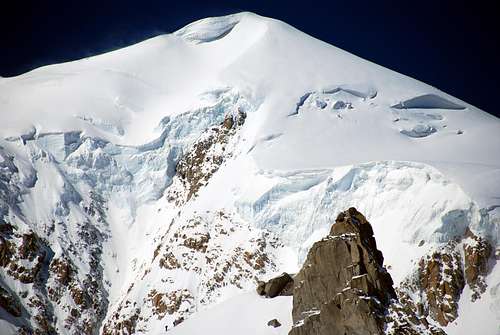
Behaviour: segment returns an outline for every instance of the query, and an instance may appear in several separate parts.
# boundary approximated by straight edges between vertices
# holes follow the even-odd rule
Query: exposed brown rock
[[[424,312],[424,307],[422,303],[416,303],[404,292],[398,289],[397,292],[399,301],[393,301],[389,307],[386,319],[386,331],[387,335],[420,335],[424,334],[433,335],[446,335],[446,333],[441,329],[429,323]]]
[[[153,256],[153,262],[159,254],[162,246],[161,244],[160,245],[159,243],[155,249]]]
[[[249,251],[245,251],[243,255],[244,257],[245,262],[256,270],[260,270],[264,268],[266,264],[269,260],[268,256],[260,250],[254,253]]]
[[[426,317],[430,317],[442,326],[446,326],[458,317],[458,302],[465,284],[464,274],[462,270],[463,263],[458,246],[458,241],[452,240],[427,254],[421,258],[414,273],[405,279],[398,288],[398,295],[402,310],[413,310],[416,318],[424,322]],[[427,327],[432,330],[432,327]]]
[[[228,114],[220,125],[210,128],[206,132],[178,162],[176,168],[176,174],[182,186],[183,190],[179,190],[174,187],[172,187],[168,196],[169,200],[181,204],[195,196],[200,188],[206,185],[211,177],[219,168],[229,154],[220,154],[225,151],[230,138],[234,135],[238,127],[244,124],[246,116],[245,112],[239,111],[236,116]],[[213,150],[216,148],[220,148],[220,150]]]
[[[387,302],[392,292],[392,280],[379,278],[381,273],[386,273],[381,267],[381,259],[371,248],[374,244],[372,229],[364,217],[353,208],[347,211],[339,214],[329,236],[313,245],[309,252],[303,267],[296,277],[296,284],[294,291],[293,311],[292,315],[295,325],[289,334],[293,335],[312,334],[382,334],[383,326],[382,316],[376,299],[372,298],[369,294],[379,295],[381,302]],[[385,286],[379,291],[375,290],[376,282]]]
[[[434,320],[438,321],[440,325],[445,326],[457,318],[458,314],[458,302],[465,283],[461,266],[461,255],[455,250],[446,249],[442,251],[437,251],[419,261],[420,289],[425,292],[427,297],[430,315]]]
[[[33,334],[45,334],[49,335],[56,334],[54,326],[54,317],[52,313],[45,297],[41,294],[37,294],[32,296],[28,299],[27,305],[32,308],[33,314],[33,318],[35,322],[32,326],[35,328]]]
[[[7,233],[3,232],[0,238],[0,265],[7,268],[7,274],[11,277],[25,284],[35,283],[40,271],[44,265],[47,245],[33,232],[22,235],[15,234],[12,229],[7,229]]]
[[[350,334],[363,335],[384,334],[387,323],[402,332],[394,332],[390,334],[422,334],[417,329],[424,324],[410,313],[406,313],[397,302],[391,277],[383,266],[383,257],[381,252],[377,249],[371,226],[363,215],[353,208],[339,214],[329,236],[313,245],[301,270],[295,278],[293,309],[292,313],[294,325],[289,335],[341,335]],[[427,326],[421,328],[427,331]]]
[[[159,293],[155,290],[154,290],[150,292],[149,296],[151,297],[151,301],[153,306],[153,313],[159,315],[160,320],[164,316],[167,310],[167,306],[165,302],[163,300],[163,296],[164,298],[165,294]]]
[[[172,252],[167,252],[167,253],[163,255],[163,256],[159,261],[160,268],[161,267],[167,269],[173,269],[180,268],[181,266],[179,262]]]
[[[80,334],[96,334],[106,313],[107,304],[100,262],[101,243],[105,237],[90,222],[82,218],[82,221],[72,221],[79,236],[65,244],[56,246],[60,254],[57,259],[52,258],[55,254],[49,241],[44,238],[54,233],[57,218],[39,218],[36,231],[26,231],[30,226],[18,220],[14,221],[19,228],[14,227],[11,223],[5,221],[17,215],[6,215],[5,207],[0,206],[4,215],[0,215],[0,270],[5,281],[11,288],[5,288],[9,295],[2,294],[1,300],[7,312],[15,317],[21,313],[20,318],[13,323],[17,326],[21,324],[25,325],[18,332],[29,334],[53,334],[57,333]],[[88,267],[72,268],[70,259],[81,259],[90,269],[88,273],[83,273]],[[78,291],[69,291],[72,286],[78,287]],[[74,306],[71,296],[80,305]],[[58,318],[55,317],[55,311],[60,311]],[[12,182],[18,177],[11,176]],[[7,213],[13,208],[7,208]],[[86,306],[84,311],[82,304]]]
[[[273,298],[280,295],[291,295],[293,287],[294,279],[287,273],[282,273],[282,274],[267,281],[268,282],[259,281],[256,289],[258,294],[266,297]]]
[[[38,327],[39,328],[35,330],[35,334],[51,335],[55,335],[57,333],[56,332],[53,326],[53,322],[52,318],[49,318],[47,313],[43,312],[34,316],[34,320],[35,320]]]
[[[209,245],[207,245],[210,239],[210,235],[208,233],[206,234],[199,234],[198,236],[185,238],[183,244],[187,247],[191,249],[199,251],[206,252],[207,246]]]
[[[479,298],[482,293],[486,290],[486,285],[484,278],[489,270],[488,265],[489,259],[493,252],[493,249],[490,243],[484,238],[476,236],[467,228],[465,235],[466,239],[463,246],[464,254],[464,271],[467,284],[471,287],[474,292],[472,296],[473,301]]]
[[[90,297],[86,291],[82,289],[75,285],[75,286],[71,287],[70,292],[71,296],[76,304],[82,308],[82,309],[86,309],[90,307],[91,298]]]
[[[193,299],[193,297],[189,291],[185,289],[172,291],[165,293],[161,293],[153,289],[148,295],[149,298],[153,307],[153,314],[157,316],[161,320],[167,314],[171,315],[175,313],[180,311],[181,304],[184,302],[188,302],[190,306]]]
[[[60,284],[65,286],[69,283],[72,272],[71,267],[69,261],[64,259],[54,258],[51,263],[49,268],[50,272],[54,274],[57,280]]]
[[[11,262],[7,271],[10,276],[20,281],[21,283],[26,284],[34,283],[42,267],[44,258],[40,255],[34,263],[32,267],[28,268],[18,264],[14,262]]]
[[[406,310],[411,309],[416,311],[417,318],[423,319],[428,316],[443,326],[447,325],[458,317],[458,302],[466,282],[473,292],[472,301],[477,300],[487,287],[484,278],[489,270],[488,265],[493,249],[487,240],[474,234],[467,228],[462,239],[453,240],[433,250],[421,258],[414,273],[406,278],[400,285],[398,289],[398,295],[401,303]],[[410,296],[414,296],[415,302]],[[462,250],[464,255],[462,259]]]
[[[223,127],[229,130],[230,129],[233,127],[234,123],[233,117],[231,115],[227,115],[224,120],[223,123]]]
[[[103,328],[102,335],[113,335],[130,334],[134,334],[136,330],[137,322],[139,318],[140,310],[136,309],[134,313],[129,317],[127,319],[116,321],[112,324],[108,322]]]
[[[211,275],[205,277],[200,289],[203,296],[201,303],[206,304],[215,299],[220,288],[228,286],[234,286],[238,288],[244,288],[243,283],[256,280],[256,273],[264,274],[275,270],[275,262],[267,255],[268,245],[276,249],[279,245],[279,241],[276,236],[272,236],[266,231],[249,239],[250,244],[245,246],[237,245],[230,249],[223,246],[227,235],[231,235],[237,231],[249,231],[246,224],[237,220],[222,211],[217,211],[211,221],[197,215],[189,219],[183,224],[169,232],[169,236],[165,238],[165,242],[158,250],[159,260],[161,267],[167,270],[179,268],[187,271],[191,271],[202,274],[209,270]],[[167,276],[169,271],[164,271]],[[207,266],[199,266],[203,263]]]

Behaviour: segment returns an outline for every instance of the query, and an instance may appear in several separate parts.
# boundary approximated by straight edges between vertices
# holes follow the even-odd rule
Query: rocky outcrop
[[[292,316],[295,323],[289,335],[340,335],[351,334],[358,335],[389,334],[444,334],[441,330],[429,324],[424,317],[420,317],[410,308],[398,301],[391,276],[383,266],[383,255],[377,248],[372,228],[366,218],[353,207],[339,214],[327,237],[315,243],[309,251],[304,265],[295,278],[295,285],[293,295],[293,309]]]
[[[190,291],[186,289],[173,291],[166,293],[160,293],[153,289],[148,295],[149,298],[153,307],[153,312],[160,320],[167,314],[171,315],[178,312],[186,314],[192,310],[192,305],[193,297],[190,292]]]
[[[486,284],[484,278],[487,274],[489,270],[488,263],[493,251],[491,244],[486,239],[477,236],[467,229],[465,235],[465,240],[463,245],[464,257],[464,268],[465,280],[474,292],[471,299],[474,301],[479,298],[481,294],[485,292],[486,288]]]
[[[88,254],[90,272],[85,274],[73,264],[71,258],[76,252],[62,252],[56,256],[49,241],[39,233],[29,230],[23,232],[18,227],[6,222],[0,222],[0,272],[17,286],[15,290],[10,287],[0,289],[0,305],[10,314],[18,319],[16,326],[20,326],[26,333],[45,334],[53,334],[63,332],[83,334],[95,334],[106,311],[107,303],[102,285],[102,268],[100,264],[100,242],[102,238],[100,232],[85,223],[80,224],[78,232],[82,249]],[[55,309],[60,309],[64,311],[64,318],[56,318]]]
[[[385,334],[390,335],[447,335],[442,329],[431,324],[425,316],[421,316],[417,310],[415,310],[413,306],[406,303],[404,299],[412,299],[408,296],[404,297],[399,296],[399,292],[397,292],[399,301],[394,300],[387,310],[387,314],[385,318],[386,321]]]
[[[418,318],[422,319],[429,317],[434,320],[442,326],[445,326],[456,319],[458,315],[458,302],[465,284],[462,268],[462,258],[457,246],[458,241],[450,241],[445,245],[429,253],[421,258],[414,273],[406,278],[400,285],[397,290],[399,299],[404,309],[410,310],[414,310]]]
[[[267,325],[274,328],[277,328],[281,326],[281,324],[278,319],[273,319],[269,321],[268,321]]]
[[[464,236],[450,241],[443,245],[437,246],[419,260],[418,265],[413,273],[403,280],[397,290],[400,301],[406,310],[414,310],[418,318],[422,319],[429,317],[442,326],[446,326],[457,319],[459,315],[458,305],[465,285],[469,286],[472,292],[471,300],[475,301],[485,292],[486,286],[484,278],[489,270],[489,260],[493,252],[491,245],[486,239],[474,234],[467,228]]]
[[[242,111],[238,111],[236,115],[228,114],[220,125],[209,128],[203,136],[195,142],[188,152],[183,155],[176,166],[176,176],[171,187],[169,189],[168,200],[180,205],[189,200],[196,195],[200,188],[206,185],[211,177],[231,154],[227,148],[230,139],[244,123],[246,118],[246,113]]]
[[[295,282],[293,305],[293,315],[294,326],[289,335],[338,334],[383,334],[385,322],[384,317],[385,311],[391,300],[396,297],[391,277],[383,266],[383,257],[381,252],[377,249],[371,226],[362,214],[352,207],[338,216],[329,236],[320,241],[315,243],[309,252],[303,267],[296,277]]]
[[[2,238],[4,247],[4,255],[11,253],[9,261],[4,263],[6,267],[8,262],[8,265],[7,274],[24,284],[29,284],[34,283],[37,279],[40,271],[46,262],[46,257],[48,250],[46,243],[39,238],[33,231],[22,235],[14,234],[10,234]],[[17,249],[16,253],[13,252]]]
[[[111,325],[106,323],[103,328],[102,333],[104,335],[127,334],[134,334],[136,330],[137,322],[138,322],[140,309],[133,309],[133,313],[127,318],[118,320],[114,320],[114,323]]]
[[[45,274],[48,268],[48,260],[53,253],[47,242],[32,231],[20,234],[15,227],[9,223],[3,221],[0,225],[0,271],[20,288],[21,293],[16,290],[0,287],[0,306],[15,318],[24,317],[31,320],[31,327],[22,328],[28,333],[55,334],[53,313],[50,302],[45,295],[46,282],[47,278]],[[32,294],[27,294],[30,287],[34,290]]]
[[[419,274],[420,272],[419,285],[420,289],[426,294],[429,308],[429,314],[434,320],[438,321],[440,325],[445,326],[450,322],[456,319],[458,315],[458,301],[465,284],[463,273],[461,269],[461,257],[459,253],[454,250],[449,250],[445,249],[442,251],[437,251],[421,259],[419,263]],[[450,249],[455,246],[453,242],[450,245]]]
[[[169,330],[188,318],[197,310],[220,300],[224,291],[228,289],[250,290],[257,281],[257,278],[276,271],[275,257],[268,252],[283,247],[277,236],[269,232],[255,229],[245,222],[240,220],[237,215],[220,210],[212,212],[193,213],[177,218],[152,252],[151,263],[139,273],[140,279],[149,283],[151,289],[145,292],[141,291],[141,286],[131,284],[128,289],[128,296],[123,298],[104,323],[105,334],[123,334],[117,325],[126,325],[136,333],[147,332],[152,322],[160,321]],[[196,279],[196,283],[178,283],[179,273],[190,273]],[[162,276],[156,277],[150,275],[159,270]],[[238,238],[245,237],[243,242]]]
[[[272,278],[266,282],[262,281],[259,281],[256,290],[259,295],[264,296],[271,298],[278,296],[283,296],[292,295],[293,289],[294,280],[288,273],[284,273],[276,277]]]
[[[55,258],[54,258],[51,263],[49,268],[50,272],[54,274],[54,276],[58,283],[64,286],[66,286],[69,284],[71,277],[73,271],[69,261],[65,259]]]

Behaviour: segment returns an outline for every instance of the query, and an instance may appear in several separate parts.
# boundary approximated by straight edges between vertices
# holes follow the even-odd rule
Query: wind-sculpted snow
[[[429,125],[418,124],[413,127],[414,128],[408,129],[404,129],[400,131],[401,133],[410,137],[417,138],[426,137],[436,132],[436,128],[433,127]]]
[[[174,34],[181,37],[187,41],[196,44],[212,42],[220,39],[229,34],[233,28],[237,25],[239,21],[237,17],[231,15],[231,16],[208,18],[197,21],[175,32]]]
[[[374,99],[377,95],[377,90],[369,85],[363,84],[359,84],[357,85],[344,85],[332,88],[323,89],[322,93],[327,94],[334,94],[342,92],[349,94],[362,99]]]
[[[427,94],[419,96],[401,102],[391,107],[398,109],[440,109],[461,110],[466,108],[463,106],[448,100],[438,95],[432,94]]]
[[[369,99],[373,99],[377,96],[377,92],[374,88],[368,87],[365,85],[345,85],[332,88],[328,88],[318,91],[308,92],[301,96],[299,100],[296,104],[295,112],[289,115],[289,116],[298,114],[300,111],[313,109],[322,109],[339,110],[348,108],[350,109],[359,102],[363,102]]]

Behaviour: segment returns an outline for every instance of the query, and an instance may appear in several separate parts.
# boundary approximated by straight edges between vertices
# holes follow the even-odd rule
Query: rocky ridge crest
[[[295,323],[289,335],[356,334],[442,334],[441,330],[418,317],[411,309],[405,309],[398,300],[391,277],[383,265],[383,255],[377,248],[371,225],[362,214],[354,208],[349,209],[339,214],[328,236],[313,245],[301,270],[294,279],[293,308],[292,316]]]

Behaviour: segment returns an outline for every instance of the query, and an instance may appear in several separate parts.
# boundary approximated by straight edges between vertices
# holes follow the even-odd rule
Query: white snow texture
[[[66,254],[82,273],[90,272],[87,250],[78,248],[78,227],[85,221],[101,234],[103,281],[108,304],[100,329],[118,313],[123,320],[139,309],[136,333],[161,334],[167,329],[173,334],[198,334],[201,327],[206,334],[287,334],[291,326],[291,298],[263,299],[254,294],[255,279],[299,270],[310,246],[326,235],[339,212],[353,206],[363,213],[373,225],[375,236],[396,285],[408,275],[419,258],[428,251],[464,233],[467,227],[499,248],[500,231],[500,120],[435,88],[369,62],[309,36],[284,23],[250,13],[199,20],[172,34],[162,35],[123,49],[77,61],[42,67],[16,77],[0,79],[0,221],[10,222],[21,232],[34,231],[50,245],[55,256]],[[243,110],[248,117],[231,144],[231,154],[194,198],[179,207],[168,199],[167,192],[174,179],[177,161],[208,128],[219,125],[226,116]],[[500,320],[500,266],[494,264],[487,278],[488,288],[478,301],[461,298],[458,320],[444,329],[451,334],[465,334],[474,326],[475,333],[498,335]],[[221,285],[210,286],[220,267],[197,254],[189,257],[171,246],[175,232],[184,230],[193,236],[211,235],[205,252],[220,261],[239,259],[241,250],[255,252],[264,240],[269,260],[261,270],[246,265],[226,272]],[[158,313],[151,301],[152,292],[185,292],[186,298],[174,313]],[[154,250],[171,250],[175,257],[190,264],[185,268],[170,269],[160,266]],[[0,308],[0,334],[12,334],[25,323],[13,318]],[[32,291],[32,285],[14,281],[0,267],[0,284],[13,292]],[[91,193],[102,197],[105,220],[97,220],[82,208],[92,202]],[[57,333],[70,333],[63,325],[69,311],[54,304]],[[275,329],[267,326],[267,321],[278,317],[283,326]],[[181,317],[187,319],[172,330],[173,322]],[[29,320],[30,307],[25,307],[25,318]]]

